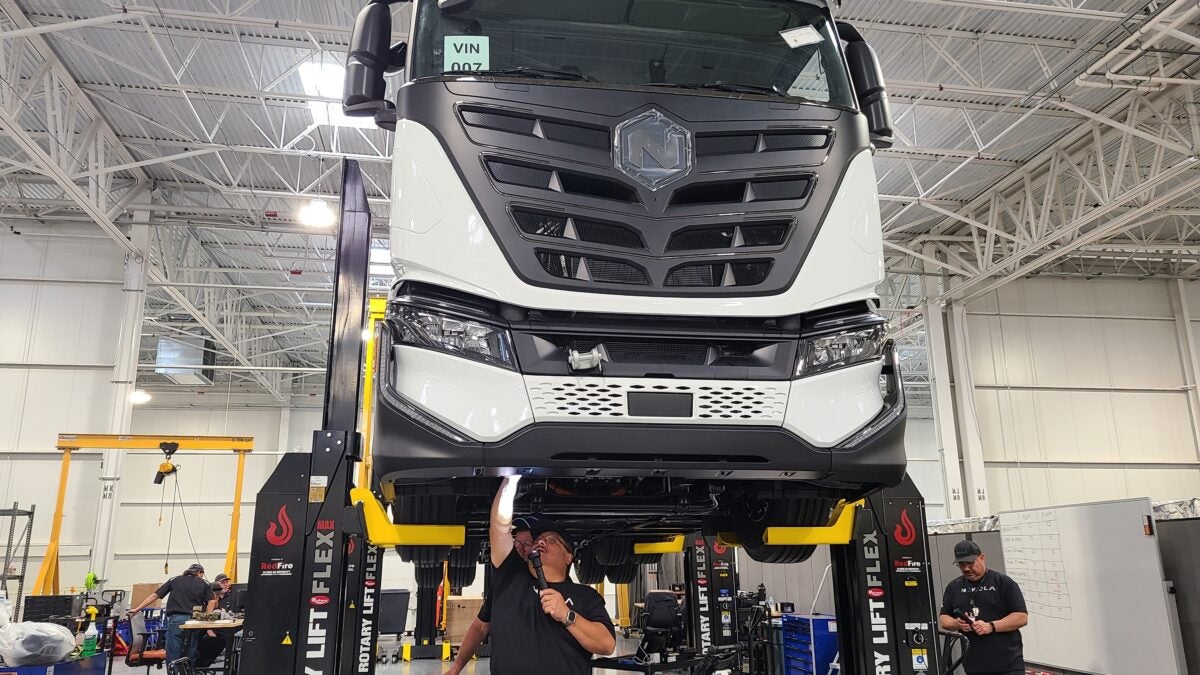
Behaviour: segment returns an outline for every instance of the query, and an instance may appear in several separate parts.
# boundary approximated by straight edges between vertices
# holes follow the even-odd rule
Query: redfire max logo
[[[908,515],[907,509],[903,509],[901,516],[901,522],[896,525],[893,534],[897,543],[902,546],[910,546],[915,542],[916,536],[916,529]]]
[[[289,543],[294,533],[293,524],[286,511],[286,505],[280,507],[277,517],[277,521],[270,522],[265,536],[268,543],[273,546],[280,547]]]

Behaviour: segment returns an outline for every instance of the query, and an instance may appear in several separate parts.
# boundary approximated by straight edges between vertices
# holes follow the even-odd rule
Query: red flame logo
[[[271,522],[266,533],[266,539],[269,544],[273,546],[280,547],[285,545],[290,542],[294,532],[293,524],[286,511],[286,505],[280,507],[277,518],[277,522]]]
[[[348,541],[347,550],[347,556],[355,554],[356,546],[355,540],[352,536]]]
[[[902,546],[910,546],[915,542],[916,536],[916,529],[908,515],[907,509],[903,509],[901,516],[901,522],[897,524],[894,530],[894,537],[897,543]]]

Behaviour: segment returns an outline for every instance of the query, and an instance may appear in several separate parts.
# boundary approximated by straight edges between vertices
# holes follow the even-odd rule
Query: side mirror
[[[386,85],[383,74],[391,68],[391,60],[394,48],[389,47],[392,30],[391,8],[384,2],[373,2],[362,9],[356,20],[351,39],[343,91],[343,111],[347,116],[366,117],[372,116],[393,106],[386,98]],[[399,50],[401,54],[406,53],[406,45]]]
[[[893,146],[893,127],[889,101],[877,55],[855,27],[839,21],[837,25],[839,37],[847,43],[845,53],[857,99],[862,112],[866,115],[872,143],[878,148],[887,148]]]

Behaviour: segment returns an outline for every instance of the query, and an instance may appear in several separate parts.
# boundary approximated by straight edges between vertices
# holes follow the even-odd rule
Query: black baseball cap
[[[218,583],[225,580],[228,580],[229,578],[226,574],[222,573],[218,574],[213,581]]]
[[[563,541],[568,552],[574,553],[574,543],[572,538],[554,521],[548,518],[540,517],[533,525],[530,530],[531,534],[535,540],[542,535],[548,533],[553,533],[559,536]]]
[[[954,546],[955,564],[966,563],[973,563],[982,553],[980,547],[974,542],[970,540],[961,540]]]
[[[205,572],[204,568],[201,564],[197,563],[192,563],[186,570],[186,572],[194,574],[202,574]]]
[[[535,514],[530,514],[523,516],[519,516],[512,521],[512,533],[515,534],[522,532],[529,531],[532,535],[536,537],[535,533],[539,528],[542,518]]]

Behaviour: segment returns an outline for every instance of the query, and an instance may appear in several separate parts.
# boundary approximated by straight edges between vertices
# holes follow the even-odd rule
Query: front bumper
[[[430,480],[521,472],[532,475],[588,478],[650,476],[719,480],[793,480],[856,488],[895,484],[905,474],[904,417],[897,369],[884,367],[884,375],[894,381],[899,398],[881,400],[878,384],[882,364],[874,362],[792,382],[664,380],[679,389],[692,388],[698,401],[693,418],[628,418],[622,405],[623,393],[613,388],[643,386],[656,380],[643,378],[551,378],[521,374],[414,347],[381,345],[373,442],[374,467],[381,481],[418,483]],[[723,388],[765,393],[748,417],[709,415],[700,406],[706,389],[721,396]],[[609,400],[592,404],[592,409],[572,419],[590,386],[608,391]],[[556,396],[574,397],[570,412],[557,411],[552,402]],[[877,423],[870,436],[845,448],[846,439]],[[578,395],[554,389],[570,389],[571,382],[581,389]],[[901,414],[894,414],[897,400],[901,402]]]
[[[419,421],[407,402],[381,395],[376,408],[373,448],[374,468],[381,481],[421,482],[425,480],[503,474],[522,469],[530,475],[582,478],[652,476],[721,480],[792,480],[830,483],[852,487],[896,484],[904,475],[906,463],[903,443],[905,418],[902,414],[852,450],[816,447],[782,427],[753,426],[546,422],[529,424],[507,437],[494,442],[476,442],[463,437],[452,439]]]

